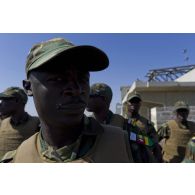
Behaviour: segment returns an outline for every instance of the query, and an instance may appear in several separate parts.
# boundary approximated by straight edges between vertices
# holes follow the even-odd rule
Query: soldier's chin
[[[93,109],[87,107],[86,110],[86,111],[91,112],[93,112]]]
[[[187,118],[186,117],[182,117],[181,120],[181,121],[185,121],[183,122],[187,121]]]
[[[128,113],[129,111],[129,114],[133,114],[135,111],[135,109],[129,109]]]

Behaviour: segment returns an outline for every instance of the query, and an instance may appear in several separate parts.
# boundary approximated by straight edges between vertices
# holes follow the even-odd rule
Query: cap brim
[[[14,96],[3,94],[5,93],[0,93],[0,99],[12,98]]]
[[[143,100],[139,97],[140,96],[134,95],[130,97],[129,96],[128,101],[129,101],[133,99],[133,98],[137,98],[138,99],[141,101]]]
[[[189,108],[185,107],[180,107],[173,109],[176,111],[180,109],[184,109],[189,111]]]
[[[109,63],[109,60],[106,54],[101,50],[93,46],[84,45],[82,46],[74,46],[70,48],[60,48],[57,50],[50,52],[42,57],[41,57],[34,62],[28,70],[28,72],[32,70],[43,66],[48,62],[55,59],[56,58],[60,58],[77,62],[79,62],[77,66],[83,66],[81,67],[88,71],[100,71],[108,67]],[[56,63],[55,66],[56,68]]]

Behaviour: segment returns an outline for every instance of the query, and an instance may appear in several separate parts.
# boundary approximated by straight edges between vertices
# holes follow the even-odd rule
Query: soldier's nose
[[[71,85],[67,88],[63,90],[63,95],[68,96],[78,96],[82,94],[84,94],[84,92],[80,85],[78,84],[74,85],[76,84],[72,85]]]

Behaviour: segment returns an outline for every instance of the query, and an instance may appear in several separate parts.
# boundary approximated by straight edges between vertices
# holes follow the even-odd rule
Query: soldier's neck
[[[138,112],[131,112],[133,113],[129,113],[129,118],[136,118],[134,119],[139,118],[139,116],[140,116]]]
[[[49,126],[43,123],[41,123],[41,131],[43,139],[51,146],[55,147],[56,148],[60,148],[64,146],[69,145],[76,141],[79,136],[81,133],[84,127],[84,125],[81,121],[81,123],[71,125],[71,126],[56,127],[49,125]]]
[[[11,123],[16,124],[16,125],[23,122],[24,120],[25,122],[28,116],[28,114],[23,110],[25,109],[18,109],[16,112],[11,115]]]
[[[97,121],[101,123],[103,123],[106,119],[109,112],[110,111],[105,109],[105,110],[102,109],[101,111],[94,113],[94,115]]]
[[[182,120],[178,118],[176,118],[176,122],[179,124],[181,124],[185,126],[187,125],[188,121],[186,120]]]

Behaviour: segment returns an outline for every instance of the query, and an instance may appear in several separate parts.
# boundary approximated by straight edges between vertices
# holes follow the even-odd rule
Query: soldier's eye
[[[49,82],[61,82],[63,79],[64,78],[58,77],[53,77],[46,80]]]

